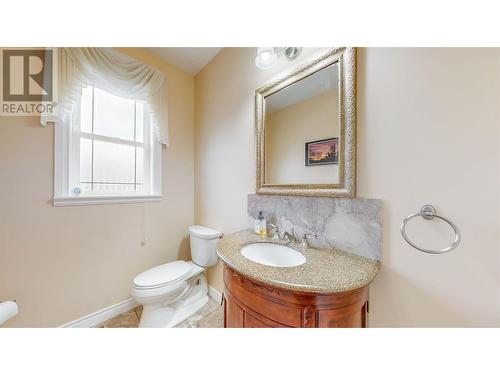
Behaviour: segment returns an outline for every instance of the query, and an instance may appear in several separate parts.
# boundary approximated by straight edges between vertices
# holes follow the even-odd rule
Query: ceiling
[[[177,67],[182,70],[193,75],[195,75],[216,56],[222,48],[220,47],[197,47],[193,48],[183,47],[148,47],[147,50],[166,62]]]
[[[338,89],[338,64],[333,64],[309,76],[267,97],[266,96],[265,107],[266,114],[270,114],[292,105],[329,91]]]

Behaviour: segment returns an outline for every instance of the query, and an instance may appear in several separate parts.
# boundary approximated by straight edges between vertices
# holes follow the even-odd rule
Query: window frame
[[[80,105],[78,104],[73,112],[68,114],[64,121],[55,123],[54,186],[53,206],[60,206],[87,205],[126,203],[156,202],[162,200],[161,167],[161,145],[150,121],[145,117],[144,127],[145,131],[143,143],[119,138],[94,134],[80,131]],[[129,192],[122,194],[102,194],[102,192],[76,194],[72,192],[72,187],[80,186],[80,138],[99,140],[120,144],[143,147],[145,164],[144,187],[143,191],[135,193]]]

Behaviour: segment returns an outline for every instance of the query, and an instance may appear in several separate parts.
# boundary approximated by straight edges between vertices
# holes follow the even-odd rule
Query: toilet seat
[[[177,261],[171,262],[154,267],[138,275],[133,282],[135,289],[144,290],[156,289],[171,285],[183,280],[187,279],[193,270],[192,264],[181,260],[182,261]]]
[[[140,275],[135,279],[131,290],[131,294],[134,299],[141,304],[145,305],[145,308],[155,304],[161,303],[160,307],[174,303],[190,292],[193,287],[196,277],[204,272],[204,268],[197,265],[191,261],[189,262],[178,261],[164,264],[144,272],[145,275]],[[180,276],[184,273],[187,268],[187,274]],[[170,265],[175,262],[177,265]]]

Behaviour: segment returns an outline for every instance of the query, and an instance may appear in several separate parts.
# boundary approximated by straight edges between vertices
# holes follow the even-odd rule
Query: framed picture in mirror
[[[329,138],[327,139],[319,140],[305,143],[305,165],[310,166],[330,164],[339,164],[339,138]]]

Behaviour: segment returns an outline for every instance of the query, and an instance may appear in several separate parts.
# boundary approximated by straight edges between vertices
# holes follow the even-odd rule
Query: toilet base
[[[171,304],[160,303],[154,304],[144,305],[139,327],[142,328],[166,328],[173,327],[193,315],[208,303],[208,287],[205,275],[201,274],[193,276],[188,282],[193,286],[188,294]]]

